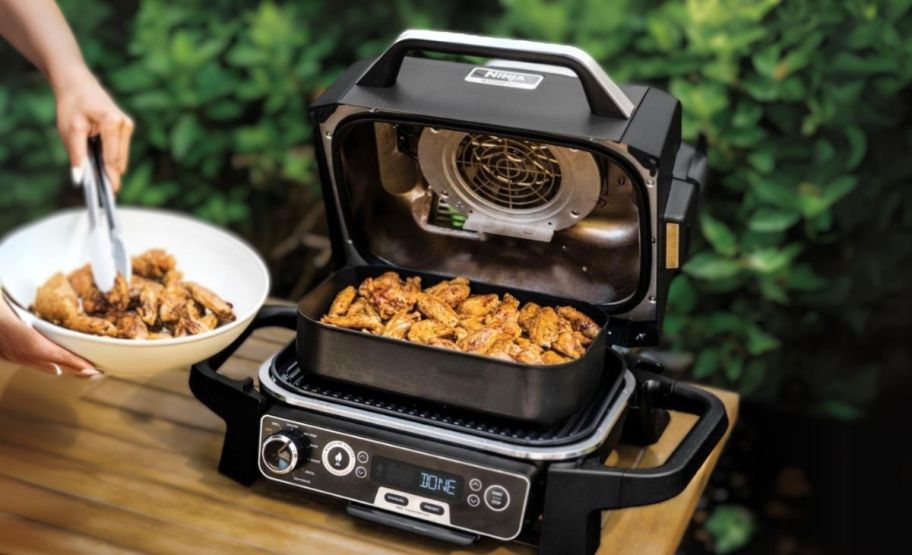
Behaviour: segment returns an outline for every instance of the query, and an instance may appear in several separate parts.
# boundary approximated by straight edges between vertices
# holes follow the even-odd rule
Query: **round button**
[[[467,499],[467,502],[470,507],[475,507],[479,506],[480,502],[480,499],[478,495],[474,494],[470,494]]]
[[[488,508],[497,512],[505,510],[509,506],[510,500],[509,494],[506,489],[499,485],[494,485],[487,488],[484,494],[484,501]]]
[[[344,476],[350,473],[353,469],[355,465],[355,455],[351,447],[346,443],[342,441],[332,441],[324,446],[322,453],[322,462],[327,471],[336,476]]]
[[[367,472],[366,468],[362,466],[358,466],[355,470],[355,474],[357,478],[362,478],[366,477],[367,473]]]
[[[472,491],[476,491],[476,492],[481,490],[483,485],[481,481],[477,478],[474,478],[469,481],[469,487]]]
[[[292,472],[297,466],[299,461],[306,459],[308,447],[301,443],[294,434],[287,432],[272,434],[264,441],[261,450],[261,454],[264,465],[271,473],[282,475]]]
[[[362,464],[366,463],[368,461],[369,457],[368,453],[364,451],[359,451],[357,454],[357,461]]]

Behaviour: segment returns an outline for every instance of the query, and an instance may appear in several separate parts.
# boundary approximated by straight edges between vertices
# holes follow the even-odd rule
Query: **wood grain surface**
[[[148,378],[83,380],[52,376],[0,362],[0,553],[100,554],[119,553],[332,553],[336,554],[437,553],[533,553],[531,547],[486,540],[464,549],[347,517],[343,505],[324,497],[286,490],[263,480],[247,489],[216,472],[224,424],[190,395],[186,371],[175,371]],[[728,434],[683,494],[659,505],[605,513],[600,553],[673,553],[683,534]],[[622,444],[607,464],[641,467],[652,466],[664,461],[693,422],[693,417],[674,413],[669,429],[658,444],[644,449]],[[234,377],[253,375],[261,362],[290,340],[290,331],[262,330],[256,333],[225,366],[223,372]],[[738,398],[732,393],[716,391],[727,407],[731,423],[737,418]]]

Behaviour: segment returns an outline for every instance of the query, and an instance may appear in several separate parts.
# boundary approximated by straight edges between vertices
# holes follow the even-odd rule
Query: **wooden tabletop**
[[[347,517],[343,505],[328,498],[285,489],[262,479],[248,489],[217,473],[224,423],[193,398],[187,386],[187,371],[175,371],[153,377],[129,379],[109,377],[89,381],[64,376],[56,377],[0,362],[0,551],[7,553],[257,553],[292,553],[315,552],[362,555],[368,553],[532,553],[529,547],[486,540],[464,549]],[[679,543],[728,434],[683,494],[658,505],[605,513],[600,553],[672,553]],[[669,428],[659,443],[646,449],[623,445],[609,458],[608,464],[643,467],[657,465],[668,456],[694,421],[689,415],[674,414]],[[253,375],[261,362],[280,348],[290,338],[290,331],[259,330],[225,366],[223,372],[236,377]],[[739,398],[731,393],[716,391],[727,407],[730,423],[735,421]]]

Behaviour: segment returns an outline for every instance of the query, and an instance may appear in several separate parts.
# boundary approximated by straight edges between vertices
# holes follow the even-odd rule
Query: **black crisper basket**
[[[670,279],[682,264],[705,170],[704,156],[680,141],[680,102],[663,92],[647,86],[618,86],[589,58],[576,49],[519,41],[422,32],[406,33],[375,61],[354,64],[311,106],[336,272],[299,302],[297,348],[300,367],[319,376],[516,419],[544,423],[555,422],[586,401],[599,383],[607,349],[612,345],[634,346],[656,344]],[[456,275],[470,278],[474,293],[509,292],[521,300],[552,306],[571,305],[592,317],[603,328],[583,358],[556,366],[528,365],[430,347],[326,325],[318,322],[340,289],[389,270],[422,277],[424,287]],[[409,55],[418,51],[499,58],[483,66]]]

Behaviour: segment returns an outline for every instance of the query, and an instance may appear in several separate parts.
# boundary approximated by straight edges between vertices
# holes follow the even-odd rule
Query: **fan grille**
[[[456,166],[463,179],[473,193],[482,199],[499,207],[515,210],[534,209],[545,205],[552,201],[558,193],[561,182],[561,172],[559,163],[549,148],[543,144],[491,135],[467,134],[457,148]]]

